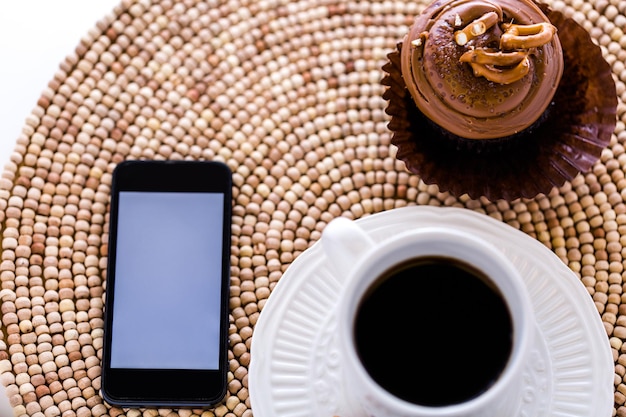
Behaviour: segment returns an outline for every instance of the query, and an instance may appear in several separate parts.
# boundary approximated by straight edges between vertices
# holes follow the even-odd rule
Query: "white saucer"
[[[467,209],[414,206],[382,212],[356,221],[377,242],[407,229],[442,224],[469,231],[497,246],[519,270],[526,284],[535,310],[537,335],[532,361],[528,363],[524,377],[525,390],[517,417],[610,417],[613,409],[613,385],[614,365],[608,339],[597,310],[589,294],[576,275],[552,252],[535,239],[493,218]],[[249,372],[249,391],[254,417],[329,417],[336,416],[347,417],[360,415],[353,405],[348,405],[341,392],[342,380],[341,364],[336,341],[335,308],[342,285],[328,267],[321,245],[316,243],[296,259],[282,277],[265,306],[256,325],[251,350],[251,362]]]

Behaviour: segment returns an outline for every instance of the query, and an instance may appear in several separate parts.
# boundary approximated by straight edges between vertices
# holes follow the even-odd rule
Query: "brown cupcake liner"
[[[397,158],[403,161],[409,171],[420,176],[426,184],[437,184],[440,190],[458,196],[467,194],[472,198],[485,197],[492,201],[502,199],[510,201],[521,197],[530,198],[550,192],[553,187],[559,187],[582,172],[588,171],[599,158],[602,151],[609,143],[616,124],[617,94],[609,63],[604,60],[601,50],[592,40],[588,32],[571,18],[540,4],[543,11],[557,28],[563,50],[564,72],[552,102],[539,120],[519,134],[505,138],[482,140],[465,139],[446,131],[426,118],[413,102],[402,77],[400,67],[401,42],[388,56],[389,61],[383,68],[386,74],[382,82],[388,87],[382,97],[388,101],[387,114],[392,117],[387,127],[393,132],[392,143],[398,147]]]

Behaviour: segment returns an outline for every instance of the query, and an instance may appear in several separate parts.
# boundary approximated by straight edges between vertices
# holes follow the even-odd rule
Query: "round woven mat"
[[[555,252],[580,278],[598,307],[615,357],[615,415],[626,416],[626,301],[622,302],[626,240],[625,116],[626,80],[626,0],[554,1],[548,4],[580,22],[599,43],[614,72],[619,99],[618,122],[611,143],[592,170],[544,196],[511,202],[455,198],[423,183],[395,159],[387,126],[381,66],[425,3],[413,1],[294,0],[166,1],[123,2],[90,31],[62,64],[31,113],[0,180],[0,204],[2,225],[0,375],[17,416],[251,416],[247,373],[255,324],[269,295],[290,263],[319,238],[326,223],[336,216],[360,217],[409,204],[457,206],[485,213],[531,235]],[[223,404],[211,410],[123,410],[105,405],[99,395],[109,196],[112,171],[117,162],[130,158],[224,160],[234,172],[234,186],[229,393]]]

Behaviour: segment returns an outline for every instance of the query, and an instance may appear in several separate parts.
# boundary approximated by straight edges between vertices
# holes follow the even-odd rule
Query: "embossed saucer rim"
[[[609,417],[613,406],[613,383],[614,365],[608,339],[595,305],[579,278],[553,253],[538,241],[518,230],[486,215],[463,208],[412,206],[378,213],[356,221],[376,242],[410,227],[441,225],[468,230],[497,246],[519,271],[527,286],[537,321],[534,355],[525,370],[525,393],[517,415],[541,417],[562,413],[571,417]],[[326,416],[357,417],[359,404],[350,404],[342,393],[341,360],[336,348],[334,312],[340,291],[344,284],[333,276],[319,242],[298,257],[285,272],[269,298],[256,325],[252,342],[249,375],[249,391],[252,409],[257,417]]]

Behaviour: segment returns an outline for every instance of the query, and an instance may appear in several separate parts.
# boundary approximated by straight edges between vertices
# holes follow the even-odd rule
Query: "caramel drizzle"
[[[509,84],[519,80],[528,74],[530,68],[529,55],[530,49],[542,46],[550,42],[556,33],[556,27],[546,22],[536,24],[524,25],[503,22],[501,26],[503,33],[500,38],[499,50],[480,47],[476,48],[472,47],[460,57],[460,61],[469,64],[472,68],[475,76],[481,76],[493,82],[501,84]],[[466,46],[470,41],[483,34],[498,23],[499,18],[496,12],[487,12],[461,29],[456,31],[454,35],[455,42],[460,46]],[[456,16],[455,23],[460,27],[460,17]]]

